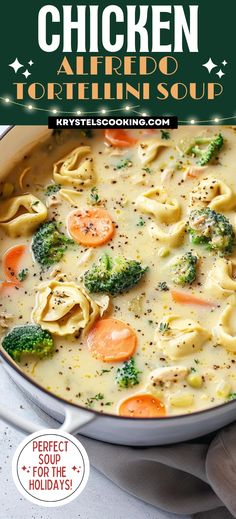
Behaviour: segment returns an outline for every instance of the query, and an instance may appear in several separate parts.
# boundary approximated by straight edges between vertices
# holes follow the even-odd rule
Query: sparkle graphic
[[[31,59],[28,63],[31,67],[34,63]]]
[[[226,74],[222,71],[222,70],[221,68],[216,74],[217,74],[220,79]]]
[[[209,73],[216,67],[218,66],[213,62],[211,58],[209,58],[208,62],[207,62],[201,66],[205,67],[208,71]]]
[[[226,66],[228,63],[225,59],[222,63],[223,66]]]
[[[19,61],[17,57],[15,60],[16,61],[13,61],[10,65],[9,63],[9,67],[13,68],[14,72],[17,73],[17,72],[20,68],[24,66],[25,65],[22,65]]]
[[[26,77],[26,80],[31,74],[27,68],[25,71],[26,72],[21,73]]]

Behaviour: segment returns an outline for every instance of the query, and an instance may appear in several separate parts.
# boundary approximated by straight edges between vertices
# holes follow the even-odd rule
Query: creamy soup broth
[[[21,261],[21,269],[28,269],[26,277],[18,286],[1,290],[2,338],[14,327],[32,323],[32,314],[39,285],[62,273],[79,286],[83,286],[83,275],[101,256],[104,250],[114,257],[118,255],[139,261],[148,270],[137,284],[126,292],[110,298],[110,304],[102,318],[113,317],[130,325],[137,337],[137,345],[134,357],[139,373],[139,383],[133,386],[121,388],[116,381],[117,370],[124,362],[103,362],[93,356],[87,345],[87,335],[76,334],[61,336],[52,333],[56,352],[48,358],[38,359],[29,355],[23,355],[19,364],[22,371],[47,390],[71,402],[103,412],[117,414],[120,401],[138,393],[147,393],[159,399],[165,407],[167,415],[189,413],[221,404],[231,398],[236,389],[235,353],[227,348],[213,332],[228,304],[232,310],[228,324],[228,330],[233,337],[236,332],[234,306],[234,289],[219,297],[218,292],[207,285],[209,273],[219,258],[218,254],[208,250],[202,245],[192,244],[186,231],[176,244],[161,240],[150,234],[150,226],[154,222],[166,234],[179,221],[188,220],[190,195],[203,179],[211,177],[218,179],[235,192],[236,135],[234,128],[202,127],[183,127],[170,131],[167,140],[158,130],[152,134],[146,134],[140,130],[128,132],[138,143],[128,147],[118,148],[105,143],[103,130],[93,131],[92,137],[87,138],[78,130],[57,132],[38,142],[32,149],[13,165],[1,186],[1,191],[12,188],[4,187],[6,182],[14,186],[13,196],[31,193],[47,206],[47,220],[55,219],[60,225],[60,230],[68,236],[67,215],[78,208],[91,207],[105,207],[115,224],[114,236],[105,244],[97,247],[87,247],[77,243],[69,247],[60,261],[48,269],[41,267],[33,257],[31,249],[32,235],[11,238],[2,227],[0,233],[2,257],[9,248],[23,243],[28,247]],[[61,197],[59,192],[51,199],[45,195],[45,187],[53,182],[53,165],[77,147],[86,145],[91,147],[95,178],[90,184],[76,188],[80,198],[76,204]],[[193,321],[207,333],[200,347],[172,359],[168,354],[168,346],[162,347],[162,338],[168,336],[171,323],[165,327],[165,318],[170,315]],[[218,155],[204,169],[198,168],[196,156],[182,154],[182,141],[200,136],[212,137],[219,132],[223,134],[224,144]],[[163,186],[170,200],[176,200],[179,207],[179,216],[163,218],[142,209],[137,203],[137,198],[158,186]],[[196,281],[183,287],[174,285],[172,281],[172,267],[175,259],[190,251],[198,256]],[[187,367],[187,372],[181,377],[174,375],[172,380],[158,379],[154,384],[150,380],[150,374],[159,367]],[[147,143],[152,139],[157,140],[161,145],[153,159],[146,163],[142,163],[138,151],[139,142]],[[209,302],[214,306],[173,301],[172,290],[176,290]],[[230,209],[219,210],[235,225],[235,207],[232,203]],[[236,246],[231,253],[222,260],[236,260]],[[22,189],[19,185],[19,177],[29,167],[22,181]],[[5,274],[1,264],[1,280],[5,281]],[[190,375],[197,375],[197,383],[191,381]],[[3,317],[8,313],[9,319]]]

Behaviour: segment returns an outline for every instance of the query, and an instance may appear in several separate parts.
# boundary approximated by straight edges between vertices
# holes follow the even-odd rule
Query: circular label
[[[18,447],[14,455],[12,462],[12,473],[14,482],[18,490],[25,498],[38,505],[48,507],[53,507],[65,505],[76,498],[84,489],[88,481],[90,465],[87,453],[83,446],[77,438],[66,432],[53,429],[47,429],[36,432],[24,439]]]

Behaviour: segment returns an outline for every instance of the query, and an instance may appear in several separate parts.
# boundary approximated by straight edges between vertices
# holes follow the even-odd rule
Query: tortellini
[[[135,206],[144,213],[151,214],[157,219],[167,224],[175,222],[179,219],[181,210],[178,201],[169,197],[165,189],[161,186],[150,190],[143,194],[137,197]]]
[[[181,317],[173,315],[166,316],[162,325],[157,328],[155,334],[155,341],[159,349],[166,355],[173,360],[189,355],[200,350],[203,345],[210,337],[210,333],[195,321],[191,319],[185,319]]]
[[[232,209],[236,206],[236,196],[231,189],[227,184],[220,180],[212,177],[206,177],[201,180],[196,187],[192,192],[190,196],[190,206],[195,206],[201,208],[208,207],[213,210],[220,211],[228,211]]]
[[[69,202],[73,205],[78,206],[81,201],[81,192],[72,189],[68,189],[64,188],[60,190],[60,197],[65,200]]]
[[[66,274],[60,274],[53,279],[40,285],[36,298],[36,303],[32,315],[33,320],[43,328],[54,334],[61,336],[74,334],[81,330],[85,332],[94,322],[97,318],[103,314],[108,305],[109,300],[104,301],[97,303],[89,297],[85,290],[72,281],[68,281]]]
[[[54,168],[53,175],[55,182],[61,185],[73,185],[76,187],[86,186],[92,183],[94,179],[94,172],[93,159],[91,155],[91,150],[90,146],[80,146],[54,164]]]
[[[145,166],[151,163],[157,156],[159,152],[162,147],[167,147],[170,145],[166,143],[157,139],[149,139],[140,143],[138,147],[138,154],[140,161],[143,166]]]
[[[23,236],[29,236],[40,224],[46,220],[47,216],[47,208],[40,200],[31,194],[24,194],[3,200],[0,205],[0,227],[12,238]]]
[[[170,226],[166,226],[166,230],[164,230],[158,225],[154,222],[150,224],[148,229],[150,236],[160,242],[170,246],[171,247],[178,247],[182,242],[186,226],[186,221],[182,220]]]
[[[236,263],[232,261],[221,258],[218,258],[215,262],[207,277],[206,283],[205,287],[213,296],[221,298],[227,297],[235,293],[236,293],[236,279],[233,278],[233,271],[235,266],[236,268]]]
[[[229,351],[236,353],[236,336],[233,332],[231,325],[232,314],[236,311],[236,299],[232,302],[228,303],[221,316],[217,325],[214,330],[214,334],[218,343],[219,344]]]

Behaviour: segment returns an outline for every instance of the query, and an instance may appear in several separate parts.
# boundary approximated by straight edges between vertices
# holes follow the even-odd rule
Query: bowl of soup
[[[236,308],[236,247],[235,230],[236,187],[234,168],[236,156],[236,136],[234,127],[181,127],[176,130],[48,130],[43,127],[14,127],[1,140],[0,230],[1,258],[0,286],[1,308],[0,316],[1,354],[10,373],[43,406],[55,416],[63,414],[64,407],[89,422],[88,429],[98,429],[88,435],[119,443],[150,444],[177,441],[202,434],[233,420],[235,415],[236,379],[235,358],[236,346],[235,314]],[[116,433],[117,426],[125,432]]]

